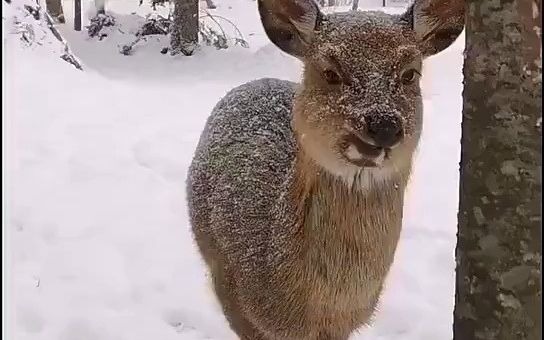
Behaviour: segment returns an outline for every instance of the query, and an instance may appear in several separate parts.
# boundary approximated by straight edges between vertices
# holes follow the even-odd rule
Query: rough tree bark
[[[462,145],[458,243],[456,251],[457,266],[456,281],[456,303],[454,315],[454,340],[541,340],[541,174],[541,82],[540,1],[528,0],[467,0],[466,39],[464,73],[465,81],[462,132]]]
[[[46,4],[47,10],[54,22],[63,23],[65,23],[65,19],[63,11],[62,2],[61,0],[46,0]]]
[[[181,53],[188,56],[193,54],[198,42],[199,19],[198,14],[198,10],[199,0],[175,0],[175,5],[173,17],[173,26],[171,34],[171,55],[175,55]]]

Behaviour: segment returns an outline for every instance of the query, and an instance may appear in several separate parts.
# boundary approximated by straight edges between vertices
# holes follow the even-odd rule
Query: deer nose
[[[369,115],[365,120],[366,124],[366,134],[372,141],[377,146],[384,148],[392,148],[400,143],[404,136],[404,130],[402,117],[398,114],[387,114],[378,113]]]

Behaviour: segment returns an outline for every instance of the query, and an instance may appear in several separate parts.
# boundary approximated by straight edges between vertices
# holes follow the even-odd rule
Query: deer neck
[[[296,219],[297,229],[302,237],[307,250],[311,252],[338,254],[339,250],[348,252],[355,251],[357,256],[371,256],[372,248],[383,247],[384,252],[393,253],[399,236],[401,224],[403,204],[403,195],[406,184],[407,177],[400,173],[391,175],[388,180],[377,182],[367,187],[363,186],[369,182],[360,178],[354,178],[350,184],[343,179],[329,173],[313,162],[303,151],[299,150],[294,171],[294,180],[291,184],[291,204],[296,207]]]
[[[350,186],[343,179],[329,173],[304,154],[299,144],[292,168],[282,190],[287,195],[282,195],[273,208],[273,216],[277,217],[276,223],[279,227],[271,230],[276,233],[271,251],[279,280],[294,280],[301,291],[322,291],[323,287],[330,287],[332,296],[336,296],[333,290],[343,287],[348,291],[360,291],[360,282],[372,282],[372,286],[368,291],[372,294],[377,292],[393,260],[400,233],[403,204],[403,194],[408,174],[404,178],[401,174],[370,188],[359,188],[355,184]]]

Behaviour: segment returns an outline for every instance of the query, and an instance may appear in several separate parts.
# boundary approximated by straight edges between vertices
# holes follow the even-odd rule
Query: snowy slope
[[[192,242],[187,216],[184,189],[186,171],[205,120],[217,100],[231,88],[252,79],[268,76],[297,80],[301,66],[267,42],[255,12],[253,0],[217,0],[218,12],[236,22],[250,44],[249,50],[239,47],[221,51],[205,47],[194,57],[170,57],[158,53],[164,41],[152,41],[140,46],[130,58],[117,53],[118,45],[131,39],[120,33],[113,33],[103,41],[89,40],[84,34],[71,31],[69,24],[60,28],[73,51],[84,64],[85,72],[78,71],[43,48],[22,48],[16,34],[6,37],[7,102],[5,107],[7,126],[6,209],[5,230],[8,237],[8,305],[10,333],[5,339],[24,340],[147,340],[235,339],[224,320],[210,290],[203,266]],[[407,199],[404,229],[396,258],[374,326],[352,338],[370,340],[439,340],[451,338],[454,277],[454,259],[460,134],[462,41],[427,62],[424,75],[425,111],[424,133]],[[111,1],[110,7],[124,28],[131,27],[131,11],[140,11],[132,0]],[[65,13],[72,13],[71,2],[65,2]]]

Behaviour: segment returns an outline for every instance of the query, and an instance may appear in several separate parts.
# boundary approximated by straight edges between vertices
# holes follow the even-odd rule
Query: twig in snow
[[[49,14],[45,11],[44,11],[46,22],[49,28],[55,37],[63,44],[64,48],[64,54],[62,54],[60,58],[70,63],[79,70],[83,70],[81,63],[77,59],[72,53],[69,48],[67,43],[60,34],[56,28],[53,24],[53,21]]]
[[[214,19],[217,18],[223,20],[230,24],[234,29],[238,35],[240,37],[238,38],[234,38],[236,42],[236,43],[240,43],[241,46],[246,48],[249,46],[247,42],[244,38],[243,35],[236,25],[230,20],[222,16],[213,14],[213,15],[206,11],[204,11],[205,15],[201,17],[210,17],[221,29],[224,32],[221,25]]]

